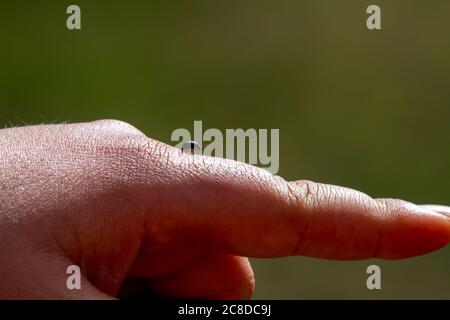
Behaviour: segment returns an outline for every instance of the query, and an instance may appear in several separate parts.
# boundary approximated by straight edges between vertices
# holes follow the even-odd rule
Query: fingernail
[[[421,208],[426,210],[429,211],[440,214],[447,218],[448,219],[450,219],[450,207],[438,205],[420,205]]]

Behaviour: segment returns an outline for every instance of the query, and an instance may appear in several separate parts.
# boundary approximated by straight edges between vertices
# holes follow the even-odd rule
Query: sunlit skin
[[[262,169],[234,161],[189,154],[147,137],[134,127],[123,122],[104,120],[90,123],[30,126],[0,130],[0,299],[109,299],[152,292],[164,297],[222,299],[246,299],[251,297],[255,283],[253,273],[247,257],[261,257],[270,258],[299,255],[328,259],[362,259],[371,258],[398,259],[425,254],[446,246],[450,240],[450,208],[443,206],[419,206],[399,200],[371,198],[363,193],[346,188],[304,181],[289,182]],[[73,264],[80,265],[83,274],[81,290],[68,290],[66,286],[66,268]],[[134,279],[144,279],[148,285],[147,292],[142,286],[130,286]]]

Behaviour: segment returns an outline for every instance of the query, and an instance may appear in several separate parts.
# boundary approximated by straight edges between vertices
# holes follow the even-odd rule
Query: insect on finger
[[[187,142],[186,142],[182,145],[181,150],[182,152],[187,153],[192,155],[196,154],[195,155],[201,154],[201,149],[199,144],[195,141],[189,141]]]

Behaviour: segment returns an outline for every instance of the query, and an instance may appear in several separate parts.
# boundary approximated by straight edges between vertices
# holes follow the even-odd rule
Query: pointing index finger
[[[192,156],[178,153],[171,156],[179,158],[169,171],[174,178],[158,188],[159,212],[166,213],[164,226],[181,237],[198,240],[201,245],[238,255],[257,257],[271,257],[299,255],[331,259],[360,259],[376,257],[394,259],[424,254],[449,244],[450,238],[450,219],[433,211],[402,200],[386,199],[374,199],[363,193],[347,188],[301,180],[294,182],[289,182],[262,169],[230,160],[201,156]]]

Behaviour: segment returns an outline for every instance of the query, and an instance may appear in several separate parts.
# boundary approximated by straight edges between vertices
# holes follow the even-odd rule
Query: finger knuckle
[[[135,135],[144,136],[143,132],[141,131],[131,124],[121,120],[109,119],[101,119],[103,120],[99,120],[91,122],[90,125],[97,129],[102,129],[111,133],[129,135]]]

